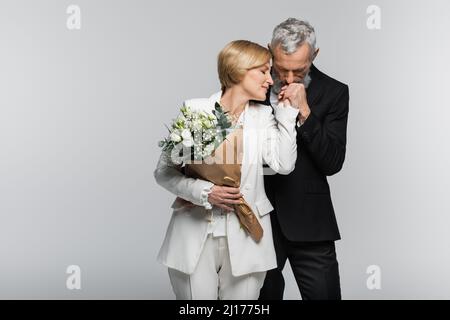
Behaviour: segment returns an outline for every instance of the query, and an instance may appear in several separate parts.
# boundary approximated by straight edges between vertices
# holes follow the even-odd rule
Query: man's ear
[[[313,62],[314,60],[317,56],[320,50],[320,48],[317,48],[314,53],[312,59]]]

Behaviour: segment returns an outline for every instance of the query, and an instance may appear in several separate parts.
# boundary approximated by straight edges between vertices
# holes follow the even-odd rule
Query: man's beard
[[[274,83],[271,90],[277,95],[280,93],[282,87],[286,85],[283,81],[281,81],[276,73],[277,72],[273,72],[272,76]],[[312,80],[308,71],[308,73],[302,80],[295,82],[304,84],[305,88],[309,88],[308,87]]]

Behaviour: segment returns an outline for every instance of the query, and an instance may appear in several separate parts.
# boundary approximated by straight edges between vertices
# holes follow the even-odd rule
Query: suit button
[[[250,185],[246,184],[244,187],[244,190],[250,190]]]

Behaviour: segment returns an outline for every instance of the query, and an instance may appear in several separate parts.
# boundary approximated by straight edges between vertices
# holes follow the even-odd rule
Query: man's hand
[[[208,196],[208,202],[211,204],[226,210],[229,211],[233,211],[232,204],[239,204],[242,202],[239,200],[242,196],[239,188],[228,187],[224,186],[220,186],[214,185],[211,190]]]
[[[299,119],[302,124],[308,117],[311,111],[307,103],[306,92],[304,85],[300,83],[292,83],[283,87],[282,87],[280,92],[278,96],[279,101],[289,100],[290,104],[295,108],[299,109]]]

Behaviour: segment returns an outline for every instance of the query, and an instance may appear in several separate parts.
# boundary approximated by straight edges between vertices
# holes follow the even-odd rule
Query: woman
[[[167,190],[190,203],[174,210],[158,259],[169,268],[169,276],[177,299],[257,299],[267,270],[277,267],[269,214],[273,209],[265,194],[263,180],[263,160],[275,171],[282,174],[288,174],[294,169],[297,153],[295,124],[298,110],[290,106],[287,100],[274,108],[274,117],[271,107],[253,102],[250,100],[263,101],[273,81],[270,74],[270,52],[260,45],[244,40],[230,42],[218,55],[218,72],[222,90],[209,98],[188,100],[185,104],[193,109],[211,112],[217,102],[228,112],[235,124],[243,124],[243,157],[240,189],[215,185],[207,181],[186,177],[170,160],[166,154],[162,154],[154,174],[157,182]],[[240,226],[238,218],[233,212],[233,204],[237,204],[242,195],[256,214],[264,231],[262,239],[258,242],[254,241]]]

